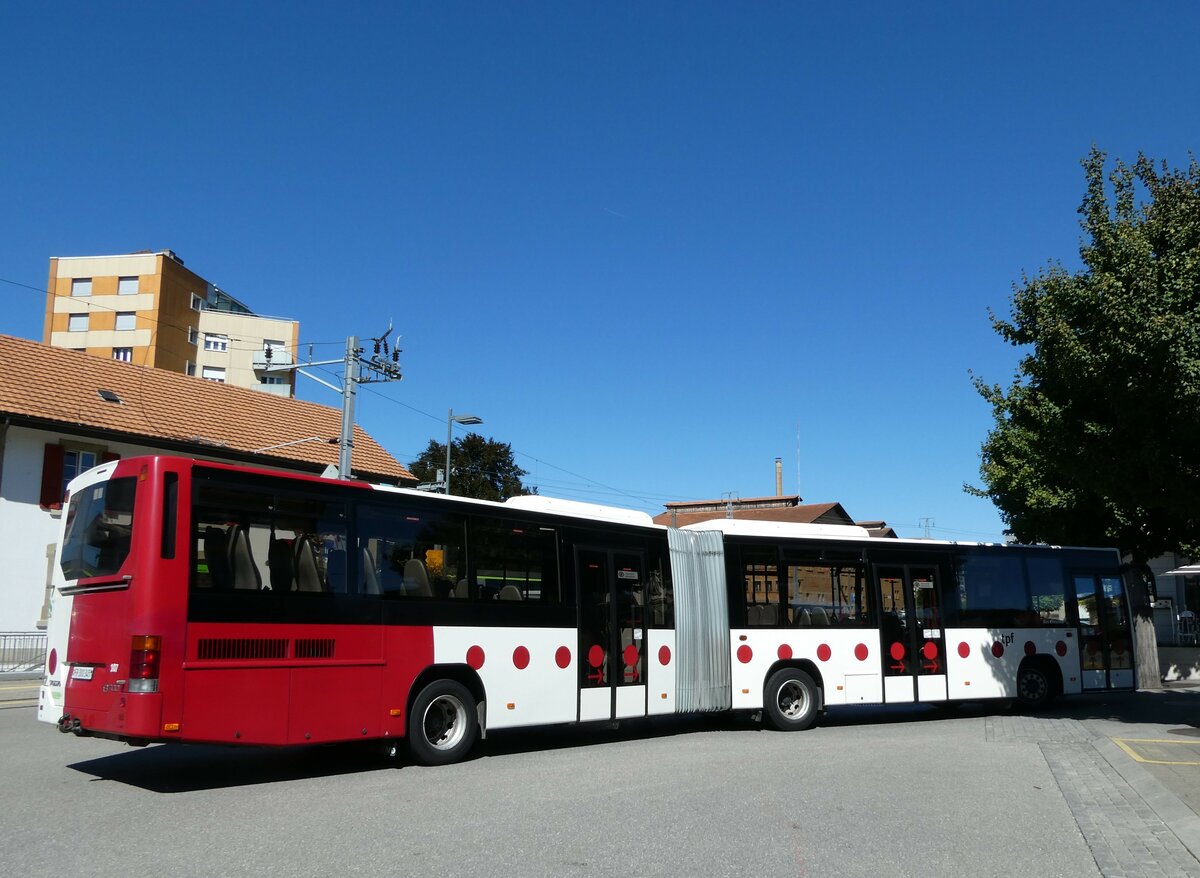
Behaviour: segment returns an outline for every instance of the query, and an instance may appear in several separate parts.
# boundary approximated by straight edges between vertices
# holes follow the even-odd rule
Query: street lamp
[[[449,409],[447,427],[446,462],[444,485],[444,491],[445,495],[450,495],[452,431],[453,424],[457,423],[465,426],[483,424],[483,419],[473,415],[454,415],[453,409]]]

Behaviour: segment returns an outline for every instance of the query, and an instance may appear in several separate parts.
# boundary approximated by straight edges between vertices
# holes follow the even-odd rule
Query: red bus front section
[[[380,600],[361,600],[330,590],[330,580],[345,582],[345,533],[328,534],[305,491],[319,480],[293,476],[288,483],[301,485],[290,500],[274,497],[253,479],[280,483],[278,475],[176,458],[152,457],[120,461],[108,480],[80,491],[67,508],[63,571],[74,581],[62,730],[136,743],[165,742],[288,745],[404,736],[410,688],[417,676],[434,662],[433,628],[426,625],[383,625]],[[197,512],[195,475],[198,469],[211,480]],[[316,546],[315,578],[304,578],[304,557]],[[335,491],[355,492],[369,489],[344,483]],[[327,516],[333,522],[345,522],[344,510]]]

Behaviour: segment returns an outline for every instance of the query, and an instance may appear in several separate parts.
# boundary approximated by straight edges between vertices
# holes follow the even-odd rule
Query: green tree
[[[528,489],[520,479],[529,473],[515,463],[511,445],[470,433],[460,439],[453,440],[451,463],[452,475],[450,482],[451,492],[455,495],[497,501],[503,501],[513,496],[536,493],[536,489]],[[431,439],[427,447],[408,469],[421,481],[433,483],[437,478],[437,471],[445,469],[446,445]]]
[[[1084,269],[1071,273],[1056,262],[1013,288],[1010,320],[991,317],[995,331],[1010,344],[1027,350],[1008,389],[974,378],[977,389],[992,406],[995,423],[982,447],[981,475],[985,487],[966,490],[994,500],[1012,534],[1021,542],[1117,546],[1132,559],[1131,597],[1135,613],[1139,686],[1159,686],[1156,646],[1146,587],[1150,580],[1146,561],[1171,550],[1195,557],[1200,545],[1200,169],[1194,157],[1186,169],[1171,169],[1141,155],[1131,167],[1118,160],[1106,183],[1106,155],[1095,148],[1082,162],[1088,187],[1079,211],[1084,234],[1080,251]]]

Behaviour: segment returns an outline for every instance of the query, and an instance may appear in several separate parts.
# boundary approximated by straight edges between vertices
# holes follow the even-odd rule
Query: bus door
[[[615,719],[644,716],[646,712],[645,616],[644,611],[645,565],[642,553],[637,550],[581,548],[576,551],[577,580],[579,584],[579,717],[581,721]]]
[[[1131,629],[1123,581],[1118,573],[1077,573],[1072,576],[1078,607],[1080,630],[1079,636],[1082,683],[1084,690],[1130,687],[1134,686]]]
[[[945,643],[941,602],[942,587],[938,567],[931,565],[897,565],[879,565],[877,573],[881,597],[880,645],[884,670],[884,693],[886,702],[943,701],[947,699]]]

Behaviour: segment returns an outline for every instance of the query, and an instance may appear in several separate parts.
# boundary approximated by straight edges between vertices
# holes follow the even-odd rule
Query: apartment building
[[[172,250],[103,256],[51,258],[43,342],[49,346],[85,352],[96,356],[144,365],[284,396],[294,396],[294,372],[264,372],[265,366],[292,364],[299,337],[298,321],[257,315],[248,306],[188,269]]]

